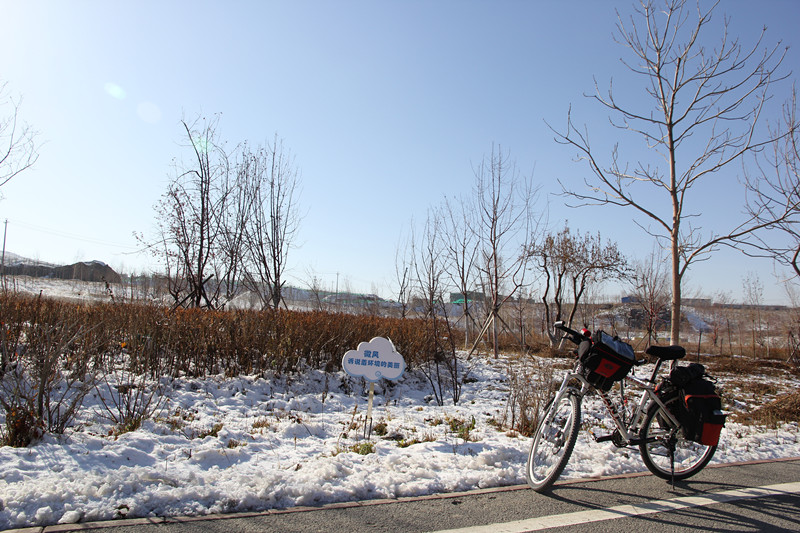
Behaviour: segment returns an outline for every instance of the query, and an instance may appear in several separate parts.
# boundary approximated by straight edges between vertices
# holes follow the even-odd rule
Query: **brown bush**
[[[253,311],[216,311],[193,309],[171,310],[154,305],[138,304],[100,304],[82,305],[11,294],[0,295],[0,320],[6,333],[3,339],[0,373],[12,359],[28,334],[26,324],[35,323],[52,327],[68,324],[81,329],[82,334],[69,344],[67,352],[82,355],[93,369],[101,369],[106,361],[115,361],[123,354],[130,370],[155,377],[189,375],[198,377],[221,373],[231,375],[269,371],[294,372],[305,366],[334,370],[340,368],[341,358],[347,350],[355,349],[360,342],[379,336],[389,337],[410,366],[421,360],[426,344],[424,324],[421,320],[321,312],[299,312],[283,310]]]
[[[61,434],[74,418],[85,397],[94,387],[95,376],[106,352],[105,331],[90,318],[86,308],[40,298],[31,299],[3,297],[0,301],[0,357],[0,406],[5,416],[4,428],[0,432],[0,441],[17,446],[24,446],[36,440],[44,430]]]

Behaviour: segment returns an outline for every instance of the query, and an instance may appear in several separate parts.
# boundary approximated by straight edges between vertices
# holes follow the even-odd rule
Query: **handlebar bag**
[[[583,348],[583,351],[579,345],[579,354],[584,372],[584,376],[592,385],[601,390],[606,391],[610,390],[614,383],[623,379],[630,372],[635,360],[634,351],[630,345],[622,341],[617,337],[613,337],[602,331],[598,331],[593,335],[591,345]]]

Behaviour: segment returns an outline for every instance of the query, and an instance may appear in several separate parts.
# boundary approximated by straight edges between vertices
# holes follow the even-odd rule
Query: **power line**
[[[128,244],[122,244],[84,236],[60,230],[45,227],[14,219],[7,219],[11,224],[22,228],[58,237],[111,247],[122,248],[135,252],[140,251],[139,247]]]

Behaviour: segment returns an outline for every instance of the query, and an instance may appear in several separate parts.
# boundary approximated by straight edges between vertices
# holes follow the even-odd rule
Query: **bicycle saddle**
[[[676,360],[685,357],[686,352],[684,348],[676,345],[668,346],[660,346],[652,345],[646,349],[645,353],[663,360],[669,361],[670,360]]]

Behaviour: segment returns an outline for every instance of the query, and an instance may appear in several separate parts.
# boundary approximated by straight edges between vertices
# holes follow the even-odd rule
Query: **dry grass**
[[[781,396],[750,413],[741,413],[734,416],[735,420],[740,423],[762,425],[775,428],[780,422],[800,422],[800,391],[795,391]]]
[[[781,388],[774,382],[760,382],[741,378],[729,380],[725,385],[725,389],[729,389],[733,387],[738,387],[740,391],[745,391],[752,396],[761,398],[768,397],[773,397],[781,392]]]
[[[787,372],[796,375],[800,375],[800,367],[791,364],[784,360],[759,358],[755,359],[745,356],[717,356],[713,358],[701,358],[701,362],[707,366],[711,372],[720,373],[726,373],[736,375],[749,375],[757,373],[769,376],[784,376]],[[687,357],[687,360],[695,361],[695,357]]]

